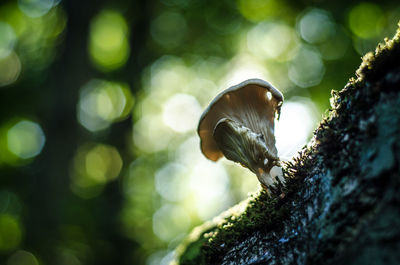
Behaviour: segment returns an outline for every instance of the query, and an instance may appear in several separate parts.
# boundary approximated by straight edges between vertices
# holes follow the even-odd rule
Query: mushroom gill
[[[220,93],[209,105],[201,117],[198,128],[198,133],[201,139],[201,150],[206,157],[211,160],[216,161],[223,156],[230,160],[237,162],[251,170],[258,178],[264,187],[274,186],[276,181],[270,174],[272,167],[278,164],[279,159],[275,145],[274,128],[274,123],[275,117],[279,114],[283,99],[282,94],[269,83],[259,79],[249,79]]]

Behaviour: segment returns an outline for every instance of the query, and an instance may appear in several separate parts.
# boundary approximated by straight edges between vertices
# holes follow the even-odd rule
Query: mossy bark
[[[284,171],[288,180],[286,186],[278,189],[271,198],[263,191],[215,219],[197,228],[177,250],[178,256],[175,263],[184,264],[372,264],[400,264],[400,30],[395,37],[378,46],[375,52],[364,56],[362,64],[356,73],[358,78],[352,78],[343,90],[333,93],[331,101],[332,108],[326,118],[320,124],[310,144],[291,161],[285,164]]]

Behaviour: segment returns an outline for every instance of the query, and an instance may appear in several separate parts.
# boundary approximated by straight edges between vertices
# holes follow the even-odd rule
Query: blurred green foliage
[[[200,153],[196,131],[198,118],[210,100],[220,91],[245,79],[257,77],[268,80],[282,91],[286,99],[276,131],[278,150],[283,158],[290,158],[309,138],[322,114],[327,108],[331,89],[341,89],[359,65],[361,56],[375,47],[383,38],[393,35],[400,17],[400,4],[394,1],[294,1],[258,0],[216,1],[184,0],[134,1],[123,0],[111,1],[9,0],[0,2],[0,264],[14,265],[81,264],[167,264],[174,255],[173,249],[192,228],[242,200],[259,187],[256,178],[247,170],[225,160],[215,163],[208,162]]]

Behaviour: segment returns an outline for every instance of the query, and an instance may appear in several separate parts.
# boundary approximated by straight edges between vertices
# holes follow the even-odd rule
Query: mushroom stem
[[[269,150],[262,134],[254,132],[248,128],[230,119],[224,118],[217,123],[213,133],[213,136],[220,149],[227,159],[237,162],[246,167],[256,174],[260,182],[267,187],[275,185],[276,181],[271,175],[270,172],[273,166],[277,165],[278,157]]]

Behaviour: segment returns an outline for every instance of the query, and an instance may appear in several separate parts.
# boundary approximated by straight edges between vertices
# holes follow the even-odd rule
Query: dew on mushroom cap
[[[277,150],[275,146],[274,127],[275,114],[279,114],[283,99],[283,95],[275,88],[267,82],[259,79],[249,79],[235,86],[230,87],[218,95],[209,105],[200,118],[198,129],[198,133],[201,139],[201,150],[206,157],[211,160],[216,161],[223,156],[246,167],[256,174],[261,183],[267,186],[271,186],[274,182],[269,173],[271,169],[278,162]]]

